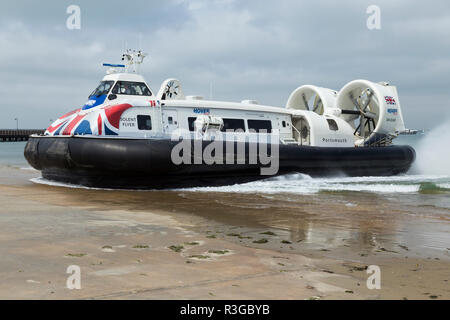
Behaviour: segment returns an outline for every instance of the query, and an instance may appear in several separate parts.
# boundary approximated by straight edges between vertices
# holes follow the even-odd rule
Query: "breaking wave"
[[[310,176],[302,174],[290,174],[254,182],[220,187],[203,187],[182,189],[186,191],[209,192],[254,193],[276,194],[279,193],[302,194],[310,194],[322,192],[362,192],[385,193],[419,193],[450,192],[450,176],[442,175],[408,175],[388,177],[345,177],[323,178],[311,178]]]
[[[324,192],[363,192],[387,194],[394,194],[401,193],[405,194],[412,193],[430,194],[439,193],[450,193],[450,176],[416,175],[410,175],[387,177],[345,177],[323,178],[313,178],[307,175],[297,173],[295,174],[289,174],[248,183],[217,187],[201,187],[177,189],[171,189],[175,191],[210,192],[260,194],[312,194]],[[34,183],[58,187],[97,190],[126,191],[126,189],[118,189],[96,188],[88,187],[66,183],[51,181],[40,177],[29,180]],[[153,191],[151,190],[140,190],[143,191]]]
[[[411,172],[425,174],[441,174],[450,175],[450,119],[424,135],[416,147],[416,160]]]

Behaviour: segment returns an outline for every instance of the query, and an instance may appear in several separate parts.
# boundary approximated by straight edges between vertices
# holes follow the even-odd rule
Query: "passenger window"
[[[254,130],[252,131],[260,132],[271,133],[272,129],[271,121],[269,120],[248,120],[248,126],[249,130]]]
[[[225,132],[229,130],[231,131],[235,131],[240,130],[245,131],[245,123],[243,119],[228,119],[224,118],[223,120],[223,124],[224,124],[221,130]]]
[[[171,117],[168,117],[168,124],[173,124],[173,117],[169,116]]]
[[[152,129],[151,118],[150,116],[146,115],[139,115],[137,116],[138,128],[140,130],[150,130]]]
[[[282,127],[286,127],[286,121],[283,120],[282,123]]]
[[[327,119],[328,125],[329,125],[329,129],[333,131],[338,131],[338,126],[335,120],[331,119]]]

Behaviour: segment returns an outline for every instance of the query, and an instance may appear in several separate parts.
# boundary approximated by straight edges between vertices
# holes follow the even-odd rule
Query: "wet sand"
[[[450,243],[445,235],[449,230],[449,209],[426,205],[419,206],[379,197],[375,194],[322,193],[295,197],[248,194],[176,191],[115,191],[66,188],[30,183],[29,178],[39,176],[39,172],[2,166],[0,170],[0,263],[0,299],[290,299],[450,299]],[[77,264],[81,269],[81,290],[66,289],[66,268]],[[381,289],[368,290],[366,267],[377,264],[381,270]]]

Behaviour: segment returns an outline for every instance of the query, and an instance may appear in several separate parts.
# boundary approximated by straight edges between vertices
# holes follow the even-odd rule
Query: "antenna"
[[[148,55],[140,50],[136,51],[136,50],[127,49],[123,55],[122,56],[122,60],[125,61],[126,66],[126,70],[128,73],[130,66],[133,66],[133,72],[135,73],[139,73],[139,67],[141,63],[142,65],[144,58]]]

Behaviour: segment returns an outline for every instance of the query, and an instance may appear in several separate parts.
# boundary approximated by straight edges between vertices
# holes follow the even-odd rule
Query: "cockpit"
[[[131,95],[146,96],[151,96],[152,94],[148,87],[147,87],[145,83],[141,82],[121,81],[117,81],[114,87],[111,92],[113,94]]]
[[[147,97],[152,96],[152,93],[148,87],[145,82],[129,81],[124,81],[120,80],[116,82],[112,80],[103,80],[97,87],[89,96],[88,102],[83,106],[83,110],[89,109],[104,103],[106,99],[111,100],[117,99],[118,95],[122,95],[137,96]]]
[[[93,96],[100,97],[100,96],[108,94],[109,91],[114,83],[114,81],[101,81],[97,88],[89,95],[89,99],[90,98]]]

